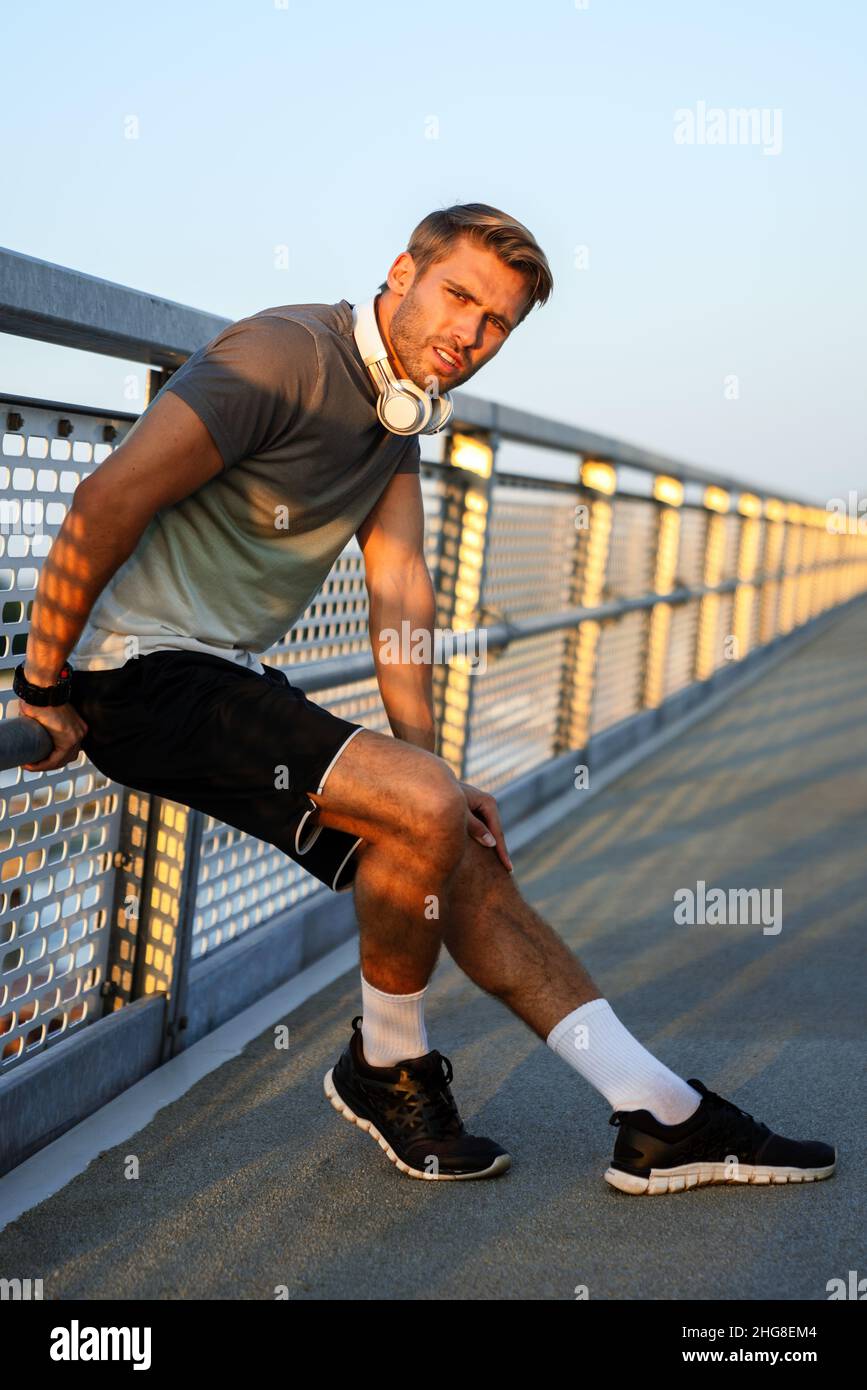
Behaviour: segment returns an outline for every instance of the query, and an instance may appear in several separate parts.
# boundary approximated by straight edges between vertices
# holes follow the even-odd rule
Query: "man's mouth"
[[[462,364],[459,358],[454,354],[443,348],[437,346],[433,346],[433,352],[446,371],[451,372],[457,372],[461,370]]]

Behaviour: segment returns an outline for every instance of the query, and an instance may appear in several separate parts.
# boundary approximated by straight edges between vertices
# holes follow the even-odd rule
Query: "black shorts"
[[[313,703],[301,689],[291,685],[285,672],[266,664],[264,676],[225,658],[199,652],[160,650],[128,660],[122,667],[104,671],[72,671],[71,702],[89,727],[81,748],[100,772],[123,785],[185,804],[278,847],[336,893],[350,888],[357,864],[354,853],[362,837],[317,824],[318,808],[307,792],[321,794],[328,775],[346,745],[364,726],[346,720]]]

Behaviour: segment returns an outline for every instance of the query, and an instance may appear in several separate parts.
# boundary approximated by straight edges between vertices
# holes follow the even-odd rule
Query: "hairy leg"
[[[584,968],[551,927],[526,903],[495,851],[479,844],[466,831],[466,799],[444,760],[403,742],[365,730],[352,740],[330,774],[322,796],[311,796],[320,806],[320,822],[364,836],[354,883],[356,910],[360,926],[361,962],[365,978],[387,993],[410,993],[424,987],[434,969],[442,941],[462,970],[482,989],[498,998],[543,1039],[565,1014],[602,994]]]
[[[329,774],[323,793],[309,795],[320,808],[316,822],[364,837],[365,843],[355,851],[357,865],[353,885],[359,927],[361,967],[365,980],[389,994],[413,993],[428,984],[442,944],[442,921],[433,904],[445,900],[466,839],[467,806],[460,786],[446,763],[435,754],[366,729],[350,742]]]
[[[467,835],[463,857],[453,877],[442,940],[458,965],[479,987],[499,999],[544,1041],[555,1025],[571,1011],[603,994],[568,946],[522,897],[512,875],[506,870],[494,849],[486,848]]]

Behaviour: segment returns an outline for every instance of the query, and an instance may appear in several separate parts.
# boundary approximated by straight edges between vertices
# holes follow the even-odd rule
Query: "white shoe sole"
[[[729,1164],[719,1162],[688,1164],[668,1170],[652,1169],[649,1177],[645,1178],[610,1167],[604,1174],[605,1180],[616,1189],[632,1195],[651,1195],[674,1192],[711,1184],[740,1185],[768,1185],[819,1181],[832,1176],[837,1163],[821,1168],[803,1169],[788,1167],[753,1165],[740,1165],[734,1174]]]
[[[405,1163],[396,1153],[370,1120],[357,1116],[338,1093],[333,1083],[333,1068],[326,1073],[324,1080],[324,1092],[334,1108],[348,1121],[370,1135],[400,1171],[411,1177],[427,1180],[469,1180],[494,1176],[510,1168],[511,1160],[507,1154],[497,1156],[489,1167],[478,1172],[462,1174],[444,1173],[418,1170]]]

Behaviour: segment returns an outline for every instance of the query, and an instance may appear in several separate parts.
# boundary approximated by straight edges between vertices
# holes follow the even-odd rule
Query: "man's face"
[[[447,258],[435,263],[419,278],[410,255],[404,251],[389,271],[389,291],[377,299],[380,327],[390,353],[397,358],[397,372],[433,395],[462,385],[499,351],[515,326],[526,303],[529,285],[525,276],[502,262],[494,253],[463,236]],[[459,363],[452,368],[440,354],[438,347]]]

